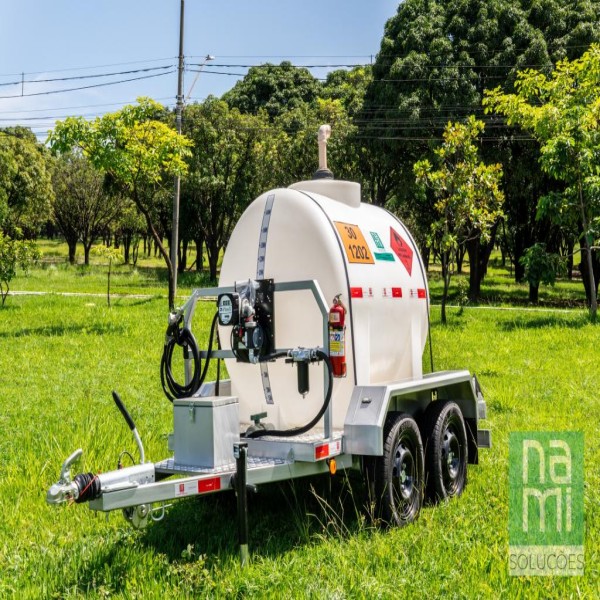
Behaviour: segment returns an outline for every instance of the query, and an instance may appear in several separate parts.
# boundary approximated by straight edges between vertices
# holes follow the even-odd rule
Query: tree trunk
[[[175,301],[173,281],[173,266],[171,262],[169,254],[166,250],[162,243],[162,239],[159,235],[154,226],[149,212],[140,201],[138,197],[134,197],[134,201],[137,207],[145,218],[148,229],[151,234],[155,244],[155,248],[157,248],[164,260],[167,267],[168,285],[168,298],[169,310],[172,311],[175,306]]]
[[[110,287],[111,273],[112,259],[109,259],[108,273],[107,292],[107,303],[109,308],[111,307],[110,294]]]
[[[456,251],[456,259],[457,267],[456,271],[458,274],[462,274],[462,270],[464,258],[466,251],[464,247],[465,246],[460,246]]]
[[[521,257],[523,256],[526,248],[531,245],[524,232],[522,232],[520,227],[517,228],[514,239],[514,268],[515,282],[519,283],[523,282],[525,275],[525,267],[520,262]]]
[[[427,272],[429,271],[429,267],[431,251],[430,247],[425,245],[425,246],[421,248],[421,258],[422,258],[425,270]]]
[[[181,273],[185,272],[187,268],[187,257],[189,241],[187,239],[179,240],[180,242],[178,252],[178,272]]]
[[[92,242],[88,242],[83,244],[84,246],[84,264],[89,267],[90,261],[90,252],[92,244]]]
[[[592,299],[597,297],[598,289],[598,284],[600,280],[600,262],[598,259],[596,252],[589,252],[586,239],[582,237],[582,251],[581,262],[579,266],[586,295],[587,306],[592,310]],[[591,256],[592,270],[592,276],[589,275],[589,267],[588,256]]]
[[[476,301],[479,299],[481,291],[481,283],[487,271],[487,267],[494,246],[498,222],[492,227],[489,244],[483,245],[481,242],[481,238],[477,237],[469,240],[466,244],[466,250],[469,257],[470,266],[469,283],[469,300]]]
[[[573,278],[574,260],[574,240],[568,240],[566,246],[567,244],[567,275],[570,282]]]
[[[470,301],[477,301],[480,295],[480,286],[481,280],[479,274],[479,255],[480,245],[478,237],[477,239],[469,240],[466,245],[470,264],[469,283],[469,291],[468,296]]]
[[[583,228],[583,233],[582,240],[584,244],[584,251],[585,257],[582,257],[582,263],[586,261],[586,276],[587,282],[586,293],[588,297],[591,321],[595,322],[597,314],[597,286],[594,274],[591,245],[592,240],[588,240],[588,225],[583,196],[583,190],[580,176],[578,179],[578,189],[582,222]],[[582,276],[584,275],[582,270]]]
[[[195,239],[196,251],[196,271],[200,273],[203,269],[203,253],[204,239],[201,237]]]
[[[76,248],[77,242],[76,240],[74,241],[67,241],[68,245],[68,259],[70,264],[73,265],[75,264],[76,256]]]
[[[208,258],[209,268],[209,276],[212,281],[216,281],[217,277],[217,271],[219,252],[220,249],[216,243],[207,241],[206,244]]]
[[[447,299],[449,290],[450,278],[450,272],[448,260],[448,252],[442,252],[442,273],[444,282],[442,299],[441,310],[441,321],[443,325],[447,325],[446,309]]]
[[[534,304],[538,304],[539,287],[539,283],[538,285],[534,285],[530,283],[529,286],[529,302]]]
[[[124,233],[123,238],[124,263],[128,265],[130,263],[130,259],[131,241],[132,237],[131,234],[125,234]]]
[[[132,244],[132,263],[135,268],[137,264],[139,253],[140,240],[136,237]]]

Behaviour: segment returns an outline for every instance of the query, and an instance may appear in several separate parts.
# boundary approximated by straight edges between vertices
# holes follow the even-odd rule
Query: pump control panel
[[[274,319],[274,283],[272,279],[260,280],[248,280],[235,282],[234,292],[220,294],[217,300],[219,324],[223,326],[231,326],[231,348],[236,358],[240,362],[256,363],[275,350]]]

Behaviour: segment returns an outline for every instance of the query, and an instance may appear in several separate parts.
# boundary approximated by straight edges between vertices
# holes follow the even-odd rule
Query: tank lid
[[[317,193],[352,207],[359,208],[361,201],[361,188],[360,183],[340,180],[326,179],[316,179],[312,180],[298,182],[289,186],[290,189],[311,193]]]

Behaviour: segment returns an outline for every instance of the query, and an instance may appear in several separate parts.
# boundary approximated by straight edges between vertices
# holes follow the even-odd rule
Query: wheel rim
[[[414,520],[419,512],[419,486],[418,464],[415,458],[415,447],[411,440],[406,436],[398,441],[394,455],[392,471],[392,490],[395,510],[397,514],[397,519],[400,524]]]
[[[399,497],[405,501],[409,500],[413,492],[415,484],[415,467],[412,453],[405,443],[401,443],[397,446],[394,458],[394,464],[392,472],[395,487]]]
[[[450,495],[459,487],[462,475],[463,467],[463,454],[461,441],[453,419],[448,423],[443,433],[441,448],[441,460],[442,474],[445,487]]]

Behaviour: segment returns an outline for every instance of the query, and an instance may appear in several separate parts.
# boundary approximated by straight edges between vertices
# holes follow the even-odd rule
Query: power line
[[[0,83],[0,86],[7,86],[28,84],[35,83],[44,83],[60,81],[79,80],[93,78],[100,78],[121,75],[125,75],[143,72],[168,69],[174,67],[174,65],[165,65],[167,66],[151,67],[147,68],[116,72],[96,74],[92,74],[66,77],[42,79],[22,79],[18,81]]]
[[[167,61],[171,61],[176,59],[176,57],[163,57],[165,58],[150,59],[113,63],[100,65],[81,67],[75,67],[59,69],[54,69],[32,72],[0,74],[0,77],[14,77],[23,75],[34,75],[39,74],[63,72],[87,70],[91,70],[100,68],[104,68],[137,64]]]
[[[118,81],[108,82],[72,88],[56,90],[17,95],[0,96],[0,99],[8,99],[24,97],[40,96],[77,91],[87,89],[103,87],[134,81],[142,80],[159,77],[173,73],[175,69],[165,72],[120,80]]]
[[[92,108],[108,106],[118,106],[133,103],[135,99],[133,100],[127,100],[119,102],[95,104],[50,108],[52,107],[36,109],[28,109],[14,110],[2,111],[2,114],[6,114],[42,112],[60,110],[67,110],[87,108]],[[172,97],[161,97],[154,99],[160,102],[166,100],[170,100]]]

